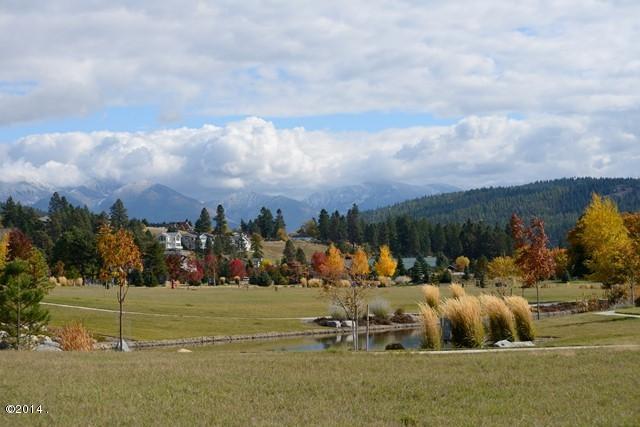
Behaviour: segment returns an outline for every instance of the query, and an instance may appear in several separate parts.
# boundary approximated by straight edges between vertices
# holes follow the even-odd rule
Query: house
[[[179,233],[181,234],[181,239],[182,247],[187,250],[194,251],[196,248],[196,244],[200,243],[199,235],[197,234],[183,231]]]
[[[240,252],[249,252],[251,248],[251,241],[248,235],[244,233],[240,232],[232,232],[232,239],[236,248]]]
[[[182,232],[164,232],[158,235],[158,239],[162,247],[167,251],[173,251],[178,250],[178,251],[183,249],[182,242]]]

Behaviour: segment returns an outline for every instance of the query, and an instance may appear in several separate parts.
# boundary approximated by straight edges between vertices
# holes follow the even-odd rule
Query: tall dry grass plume
[[[481,307],[488,319],[488,324],[489,328],[488,335],[490,340],[494,342],[505,340],[514,341],[516,337],[514,316],[502,299],[498,297],[490,295],[482,295],[480,298]]]
[[[93,350],[94,341],[88,330],[80,322],[71,322],[73,323],[66,324],[60,331],[58,336],[62,350],[65,351],[83,351],[85,352]]]
[[[423,324],[423,347],[428,349],[439,350],[441,347],[441,334],[440,321],[437,310],[427,303],[419,303],[418,305]]]
[[[450,288],[452,294],[452,298],[456,299],[460,299],[466,295],[466,293],[464,289],[461,285],[456,283],[451,283]]]
[[[421,285],[421,291],[423,295],[425,303],[430,307],[436,310],[438,310],[440,303],[440,291],[438,287],[431,285]]]
[[[460,347],[474,348],[482,346],[484,339],[484,328],[482,320],[482,313],[480,304],[478,298],[471,296],[461,296],[463,297],[446,299],[442,307],[442,312],[445,317],[449,319],[451,325],[452,341],[455,346]]]
[[[535,332],[532,315],[528,301],[520,296],[510,296],[505,298],[505,302],[509,309],[514,315],[516,331],[519,339],[522,341],[532,341],[535,337]]]

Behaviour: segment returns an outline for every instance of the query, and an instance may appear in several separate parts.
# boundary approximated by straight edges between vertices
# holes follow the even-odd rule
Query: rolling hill
[[[390,216],[408,215],[415,218],[426,218],[435,223],[460,223],[469,219],[473,221],[483,221],[490,224],[506,224],[513,212],[524,218],[538,216],[545,220],[547,232],[554,243],[563,242],[567,232],[574,224],[589,202],[593,192],[614,198],[621,211],[631,211],[640,210],[640,179],[628,178],[566,178],[555,180],[537,182],[520,186],[483,188],[418,198],[399,203],[383,208],[363,212],[363,217],[370,222],[378,222]]]

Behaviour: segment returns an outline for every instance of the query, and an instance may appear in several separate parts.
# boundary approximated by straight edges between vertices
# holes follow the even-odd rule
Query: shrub
[[[466,295],[464,288],[460,285],[456,283],[454,283],[450,285],[450,289],[452,294],[452,298],[457,299],[458,299]]]
[[[441,274],[439,278],[440,283],[451,283],[452,281],[452,277],[451,272],[447,269],[445,269]]]
[[[419,303],[418,305],[423,325],[423,347],[430,349],[439,350],[441,346],[441,335],[440,320],[437,311],[429,305],[424,303]]]
[[[375,316],[382,319],[386,319],[390,316],[391,310],[388,302],[382,298],[378,298],[373,301],[369,304],[369,311]]]
[[[610,304],[614,305],[619,303],[623,301],[627,301],[629,299],[629,295],[628,288],[622,285],[615,285],[606,291],[607,298]]]
[[[319,288],[323,286],[323,282],[322,279],[314,278],[310,279],[309,278],[307,285],[311,288]]]
[[[473,348],[482,346],[484,338],[484,329],[483,325],[480,305],[477,298],[469,296],[461,296],[463,297],[447,299],[444,303],[442,311],[445,317],[449,319],[451,324],[452,342],[457,347],[464,347]]]
[[[640,307],[640,296],[639,296],[635,299],[635,303],[634,301],[636,307]]]
[[[66,277],[65,276],[61,276],[57,279],[60,286],[68,286],[68,282]]]
[[[351,283],[350,281],[345,279],[341,279],[336,281],[335,284],[336,287],[347,288],[351,287]]]
[[[391,278],[384,276],[380,276],[378,279],[380,283],[380,286],[387,287],[389,287],[393,285],[393,281]]]
[[[436,310],[438,310],[440,303],[440,290],[438,287],[431,285],[422,285],[421,290],[425,301],[428,306]]]
[[[79,322],[71,322],[73,323],[66,324],[60,331],[58,336],[61,348],[65,351],[91,351],[93,348],[94,341],[87,329]]]
[[[513,315],[502,299],[491,295],[482,295],[480,298],[482,308],[488,319],[489,329],[489,339],[494,342],[505,340],[514,341],[516,336],[515,332],[514,319]]]
[[[404,275],[400,276],[399,276],[394,279],[395,284],[404,285],[405,285],[411,282],[412,279],[408,276]]]
[[[509,296],[505,298],[505,302],[511,312],[513,313],[515,321],[515,325],[518,338],[522,341],[532,341],[535,337],[535,328],[534,330],[532,315],[528,301],[520,296]]]
[[[344,308],[337,305],[331,304],[329,307],[329,314],[332,319],[343,321],[341,320],[347,320],[348,316]]]
[[[303,277],[299,280],[301,286],[303,287],[307,287],[307,279]]]

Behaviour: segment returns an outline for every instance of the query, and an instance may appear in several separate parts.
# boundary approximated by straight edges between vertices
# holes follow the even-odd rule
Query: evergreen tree
[[[206,208],[202,208],[200,215],[198,219],[195,224],[195,229],[193,230],[197,233],[210,233],[212,229],[212,223],[211,218],[207,209]]]
[[[228,227],[226,218],[224,208],[220,203],[216,208],[215,225],[214,233],[217,235],[225,235],[228,231]]]
[[[406,275],[406,269],[404,265],[403,259],[400,256],[397,261],[396,272],[395,271],[396,276],[401,276]]]
[[[262,237],[266,239],[270,239],[275,238],[277,231],[275,228],[275,225],[272,212],[267,208],[263,206],[261,209],[256,221],[259,230]]]
[[[35,276],[30,274],[28,261],[22,260],[16,260],[6,264],[0,280],[0,329],[6,332],[15,349],[19,349],[29,342],[30,336],[39,334],[50,318],[47,311],[40,307],[40,303],[45,295],[47,280],[46,276]]]
[[[418,284],[423,283],[424,273],[422,263],[420,263],[417,258],[416,261],[410,272],[412,280],[412,282]]]
[[[363,235],[362,224],[360,220],[358,205],[354,203],[351,209],[348,210],[347,215],[347,233],[349,241],[355,246],[361,244],[363,240]]]
[[[290,239],[286,241],[285,246],[283,252],[283,259],[286,263],[290,263],[294,261],[295,261],[296,255],[296,249],[294,244],[292,240],[291,241]]]
[[[304,266],[305,264],[306,266],[307,262],[306,256],[303,249],[299,247],[296,251],[295,259],[299,264]]]
[[[261,235],[257,233],[253,233],[251,237],[251,245],[252,257],[259,260],[263,258],[264,256],[263,252],[262,239]]]
[[[319,237],[321,241],[325,242],[329,241],[330,237],[330,218],[328,213],[324,208],[320,212],[318,219],[318,223]]]
[[[281,230],[285,231],[286,233],[286,225],[283,214],[281,209],[278,208],[276,212],[276,217],[274,223],[274,234],[273,238],[277,238],[277,233]]]
[[[127,211],[121,199],[117,199],[111,207],[110,210],[110,220],[111,226],[115,229],[127,228],[128,224],[128,216]]]

